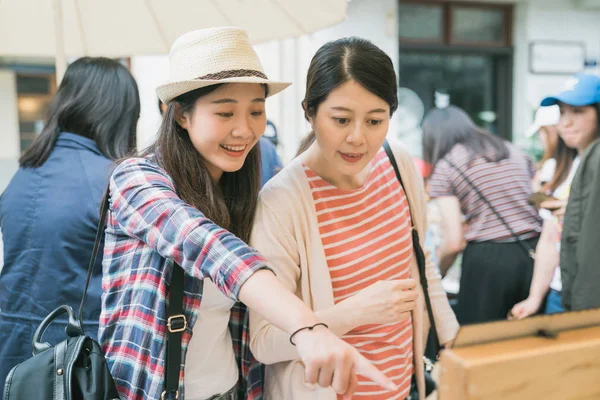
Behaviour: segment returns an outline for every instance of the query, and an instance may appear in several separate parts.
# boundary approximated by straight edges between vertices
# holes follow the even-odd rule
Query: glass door
[[[508,138],[510,134],[505,107],[500,106],[507,100],[503,90],[497,90],[502,86],[501,77],[505,72],[502,67],[501,56],[474,54],[455,54],[418,51],[402,51],[400,58],[400,86],[408,88],[417,93],[423,102],[425,111],[435,107],[435,92],[449,94],[450,103],[464,109],[477,124],[492,132]]]

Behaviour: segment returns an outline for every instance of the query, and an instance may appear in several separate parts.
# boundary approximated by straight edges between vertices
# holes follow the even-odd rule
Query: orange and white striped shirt
[[[413,253],[410,214],[406,197],[396,177],[391,163],[382,148],[372,162],[372,173],[361,189],[353,190],[341,190],[325,181],[308,167],[304,167],[313,195],[322,242],[331,277],[335,304],[381,280],[405,279],[411,277],[410,264]],[[403,399],[408,396],[413,372],[412,323],[410,319],[383,325],[367,325],[358,327],[344,335],[343,339],[352,345],[399,386],[398,392],[392,393],[359,376],[359,388],[352,398],[361,399]]]

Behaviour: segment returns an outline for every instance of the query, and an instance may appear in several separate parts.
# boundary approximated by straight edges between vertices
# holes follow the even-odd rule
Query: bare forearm
[[[314,325],[315,323],[320,322],[312,311],[297,297],[283,286],[272,272],[267,270],[262,270],[256,272],[245,282],[240,291],[238,297],[241,302],[276,326],[289,334],[302,327]]]
[[[450,251],[444,247],[439,250],[439,267],[441,275],[445,276],[448,270],[453,264],[458,256],[459,252]]]
[[[348,301],[343,301],[325,310],[318,311],[315,313],[320,320],[328,325],[331,331],[339,337],[341,337],[355,328],[363,324],[358,317],[354,315],[353,308]]]
[[[554,242],[549,238],[542,236],[536,250],[536,259],[534,265],[534,271],[532,281],[530,288],[530,297],[532,296],[541,300],[546,294],[548,290],[556,268],[557,268],[559,261],[559,255]]]
[[[251,348],[253,353],[258,360],[266,365],[298,359],[298,354],[295,347],[290,344],[289,335],[282,330],[271,324],[256,324],[253,319],[257,316],[251,315]],[[326,310],[318,311],[315,313],[319,321],[325,323],[336,336],[340,337],[353,329],[357,325],[356,320],[352,315],[350,308],[342,302]]]
[[[464,234],[463,225],[460,206],[458,198],[453,196],[446,196],[435,199],[440,208],[441,214],[441,225],[444,239],[439,252],[440,270],[443,276],[454,262],[458,254],[462,252],[466,245]]]

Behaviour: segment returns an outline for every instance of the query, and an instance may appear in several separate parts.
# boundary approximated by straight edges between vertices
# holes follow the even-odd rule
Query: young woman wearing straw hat
[[[262,399],[261,368],[250,355],[244,323],[245,308],[235,301],[241,301],[292,336],[299,355],[305,364],[307,381],[333,387],[337,392],[349,394],[348,385],[355,373],[364,374],[390,389],[395,386],[353,349],[331,333],[303,303],[281,286],[262,256],[243,242],[249,240],[260,183],[258,141],[265,128],[265,98],[281,91],[290,84],[268,80],[245,32],[234,28],[216,28],[187,33],[175,42],[170,53],[171,81],[157,88],[157,94],[167,107],[156,141],[141,156],[124,160],[115,170],[110,181],[110,202],[103,267],[103,302],[99,335],[121,397],[131,399],[183,398],[185,389],[186,399]],[[173,315],[172,308],[182,303],[181,315]],[[177,290],[178,275],[185,290]]]

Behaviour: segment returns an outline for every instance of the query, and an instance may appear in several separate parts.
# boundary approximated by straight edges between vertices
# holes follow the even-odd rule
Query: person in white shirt
[[[534,121],[525,134],[528,139],[536,135],[542,145],[543,153],[541,160],[538,165],[538,170],[533,182],[533,192],[539,192],[543,186],[552,180],[556,167],[556,154],[559,138],[558,131],[556,127],[560,119],[560,110],[557,105],[545,107],[539,107],[535,114]]]

